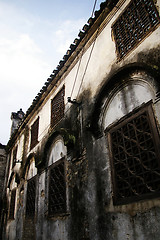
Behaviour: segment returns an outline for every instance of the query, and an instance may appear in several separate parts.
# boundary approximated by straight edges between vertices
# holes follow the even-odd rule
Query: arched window
[[[113,90],[106,102],[103,114],[103,127],[107,136],[111,163],[112,173],[113,190],[114,204],[116,205],[123,204],[147,198],[152,198],[160,195],[160,153],[159,149],[160,143],[158,128],[154,113],[153,103],[155,96],[155,92],[151,85],[145,81],[139,80],[137,78],[133,81],[129,81],[122,84],[117,88]]]
[[[62,136],[58,136],[55,140],[51,146],[50,151],[48,164],[49,168],[49,190],[48,195],[49,193],[48,202],[48,215],[51,216],[60,215],[66,213],[67,208],[66,199],[66,164],[65,157],[67,152],[63,142]]]

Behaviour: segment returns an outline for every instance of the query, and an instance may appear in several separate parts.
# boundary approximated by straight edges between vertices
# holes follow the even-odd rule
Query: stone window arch
[[[151,100],[155,101],[156,95],[154,88],[147,82],[143,80],[138,79],[138,80],[135,78],[129,80],[125,83],[120,84],[120,85],[111,91],[105,103],[104,109],[102,113],[102,123],[103,129],[105,129],[111,124],[112,124],[132,111],[143,104],[144,103],[146,103]]]

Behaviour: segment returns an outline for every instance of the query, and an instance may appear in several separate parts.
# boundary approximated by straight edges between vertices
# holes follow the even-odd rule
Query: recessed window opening
[[[36,121],[35,121],[31,127],[31,140],[30,149],[31,149],[36,146],[38,142],[38,138],[39,124],[39,116]]]
[[[66,184],[65,167],[65,163],[64,158],[58,161],[50,167],[49,184],[49,199],[48,212],[49,216],[53,216],[58,214],[62,214],[66,212]]]
[[[125,56],[145,38],[150,32],[154,30],[157,25],[159,24],[160,20],[158,12],[152,0],[132,0],[129,4],[126,9],[116,21],[113,25],[112,28],[116,44],[116,48],[119,60],[120,59],[121,59]]]
[[[48,162],[49,172],[49,180],[48,201],[48,214],[50,217],[65,214],[67,210],[67,200],[66,191],[67,187],[66,182],[66,162],[65,157],[67,153],[67,150],[65,145],[64,144],[63,139],[61,136],[57,136],[57,137],[51,146],[51,148],[49,154]]]
[[[51,127],[53,127],[63,118],[64,114],[64,101],[65,87],[63,87],[59,92],[51,101]]]
[[[14,219],[15,206],[16,196],[16,189],[13,189],[11,192],[10,208],[9,215],[9,219]]]
[[[13,168],[16,164],[17,158],[17,153],[18,147],[17,145],[13,151],[13,166],[12,166]]]
[[[28,181],[27,186],[27,194],[26,209],[26,216],[29,217],[34,217],[35,213],[35,204],[36,188],[36,177],[35,177],[33,178],[32,178]]]
[[[151,104],[149,104],[144,107],[140,108],[138,112],[136,111],[128,115],[116,124],[115,124],[107,130],[108,134],[109,147],[111,160],[111,165],[113,170],[112,174],[114,194],[114,204],[123,204],[147,198],[152,198],[160,195],[160,153],[159,149],[160,143],[158,131],[154,114]]]

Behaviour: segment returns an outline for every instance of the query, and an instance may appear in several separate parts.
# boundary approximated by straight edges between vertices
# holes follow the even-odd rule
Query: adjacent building
[[[2,231],[2,227],[1,223],[3,223],[3,215],[5,207],[3,203],[3,202],[4,196],[3,198],[4,192],[4,187],[5,177],[5,173],[7,161],[7,157],[6,146],[0,143],[0,240],[1,238]]]
[[[10,240],[27,240],[31,239],[40,240],[105,240],[143,240],[159,240],[160,232],[159,224],[160,220],[160,100],[160,0],[108,0],[100,4],[100,10],[95,12],[95,16],[89,19],[57,67],[47,80],[23,118],[17,129],[12,135],[7,146],[8,150],[7,171],[5,183],[6,208],[4,212],[3,239]]]

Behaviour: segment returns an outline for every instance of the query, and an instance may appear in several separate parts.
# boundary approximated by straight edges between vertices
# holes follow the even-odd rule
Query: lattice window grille
[[[66,213],[66,184],[65,167],[65,163],[64,159],[62,159],[58,161],[50,167],[49,184],[49,205],[48,212],[49,216],[53,216],[57,214],[61,214]]]
[[[64,101],[65,89],[64,86],[51,102],[51,127],[54,127],[64,116]]]
[[[131,202],[142,199],[155,197],[160,195],[160,149],[159,151],[160,142],[157,128],[156,123],[153,112],[152,107],[149,105],[132,116],[127,118],[110,129],[108,134],[109,138],[109,142],[111,159],[113,172],[112,172],[114,192],[114,204],[121,204]]]
[[[16,194],[16,189],[13,189],[11,192],[10,208],[9,215],[9,219],[14,219],[15,206]]]
[[[119,60],[120,59],[122,58],[135,47],[152,31],[153,31],[160,21],[160,18],[157,10],[152,0],[132,0],[131,2],[126,9],[113,25],[112,27],[115,41],[116,43],[116,47]]]
[[[31,143],[30,147],[31,149],[36,146],[36,145],[38,142],[38,137],[39,123],[39,116],[36,121],[35,121],[31,127]]]
[[[36,177],[35,177],[31,179],[30,179],[27,184],[27,194],[26,209],[26,216],[30,217],[34,217],[35,213],[35,205],[36,189]]]

